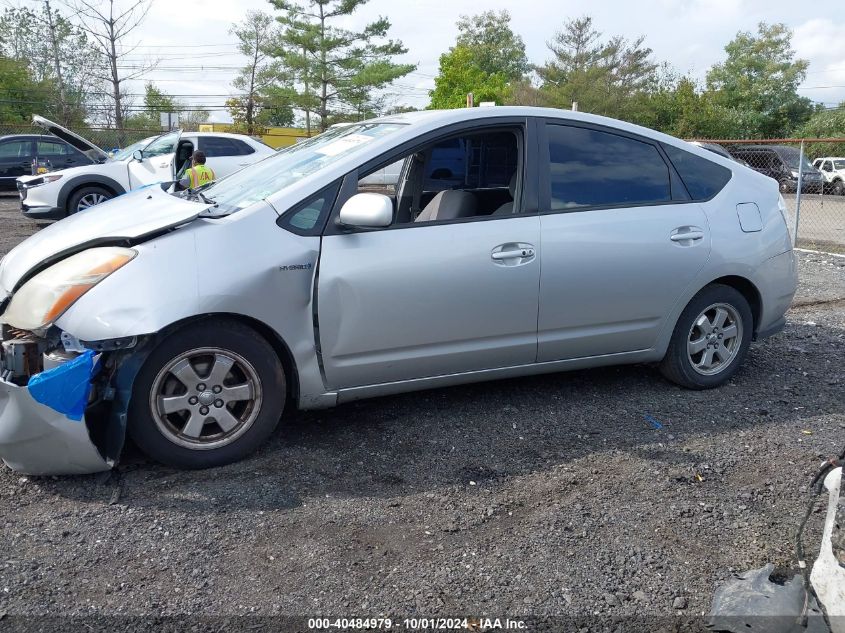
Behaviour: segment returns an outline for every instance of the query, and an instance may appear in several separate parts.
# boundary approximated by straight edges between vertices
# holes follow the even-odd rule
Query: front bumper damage
[[[109,470],[114,464],[105,459],[92,441],[84,415],[76,421],[65,412],[37,401],[28,387],[20,386],[0,379],[0,459],[13,470],[29,475],[84,474]]]
[[[83,346],[73,338],[55,331],[44,337],[3,327],[0,355],[0,459],[16,472],[32,475],[87,474],[109,470],[115,465],[123,444],[129,391],[138,363],[127,363],[129,352],[113,350],[114,345]],[[129,366],[130,379],[123,378],[122,366]],[[119,341],[120,345],[134,347],[135,341]]]

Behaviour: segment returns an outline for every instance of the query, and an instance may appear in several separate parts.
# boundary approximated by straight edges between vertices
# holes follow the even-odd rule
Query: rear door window
[[[72,152],[67,144],[53,141],[39,140],[37,143],[37,152],[39,156],[47,155],[62,156],[71,155]]]
[[[199,149],[204,152],[207,157],[224,157],[241,155],[241,148],[236,144],[235,140],[223,137],[209,136],[201,136],[198,138],[199,144]]]
[[[668,202],[672,200],[669,169],[656,146],[646,142],[608,132],[571,126],[550,124],[546,126],[548,136],[550,203],[550,210],[576,210],[593,207],[634,206]]]
[[[28,140],[13,140],[0,143],[0,158],[6,159],[23,158],[21,159],[30,157],[32,153],[31,149],[33,144]]]

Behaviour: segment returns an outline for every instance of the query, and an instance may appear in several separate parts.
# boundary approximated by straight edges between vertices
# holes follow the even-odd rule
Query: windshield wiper
[[[214,200],[204,195],[201,191],[198,190],[194,192],[198,198],[202,200],[203,203],[215,206],[216,208],[217,204]]]

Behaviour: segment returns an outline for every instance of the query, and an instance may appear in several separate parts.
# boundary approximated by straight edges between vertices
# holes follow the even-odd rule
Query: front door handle
[[[169,166],[169,163],[162,163],[158,165],[158,167],[163,168],[165,168]]]
[[[515,266],[524,264],[534,260],[536,253],[535,248],[532,244],[526,243],[506,243],[498,246],[491,251],[491,258],[496,264],[504,266]]]
[[[533,249],[522,249],[520,250],[501,251],[492,253],[491,257],[495,260],[503,260],[527,257],[535,255]]]

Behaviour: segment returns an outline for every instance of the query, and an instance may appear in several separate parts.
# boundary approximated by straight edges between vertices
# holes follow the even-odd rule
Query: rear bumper
[[[84,415],[77,416],[66,406],[68,393],[79,388],[88,388],[91,376],[77,372],[70,378],[78,383],[85,380],[84,384],[69,384],[67,375],[56,380],[43,380],[36,391],[33,387],[33,378],[47,376],[53,369],[30,378],[30,386],[20,386],[0,379],[0,459],[15,471],[32,475],[85,474],[108,470],[113,466],[100,453],[92,442]]]
[[[794,252],[790,250],[769,259],[758,267],[758,288],[760,292],[762,303],[762,308],[759,321],[756,328],[755,338],[763,338],[773,335],[782,330],[785,324],[785,315],[791,304],[797,289],[797,267]]]

